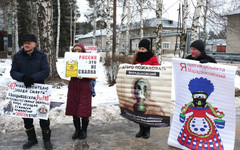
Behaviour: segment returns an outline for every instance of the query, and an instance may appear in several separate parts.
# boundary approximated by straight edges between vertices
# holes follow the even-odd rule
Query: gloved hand
[[[201,62],[199,63],[208,63],[208,60],[204,59],[199,61]]]
[[[26,88],[31,87],[31,85],[35,84],[34,83],[34,79],[31,77],[26,75],[24,76],[23,77],[23,81]]]

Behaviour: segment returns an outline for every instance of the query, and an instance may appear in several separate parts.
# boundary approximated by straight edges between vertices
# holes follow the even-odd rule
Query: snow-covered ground
[[[91,120],[96,120],[99,124],[99,120],[102,123],[110,121],[119,121],[123,119],[120,115],[120,110],[118,105],[118,99],[116,91],[116,85],[109,87],[106,80],[104,67],[102,63],[98,66],[98,77],[95,88],[96,92],[96,96],[92,100],[92,104],[93,108]],[[65,116],[65,110],[67,97],[68,85],[63,82],[59,83],[54,83],[52,92],[51,101],[65,103],[60,106],[52,109],[50,111],[49,117],[51,121],[51,126],[59,124],[67,124],[72,123],[72,116]],[[2,107],[1,104],[5,99],[7,92],[8,86],[12,79],[10,75],[11,63],[11,59],[0,59],[0,108]],[[20,130],[24,130],[23,122],[21,118],[16,117],[12,117],[0,114],[0,132],[5,133],[9,131]],[[57,67],[61,77],[63,77],[63,64],[64,60],[59,58],[58,62]],[[39,128],[38,119],[34,119],[35,128]],[[94,121],[89,122],[94,124]]]
[[[126,120],[120,116],[120,110],[118,105],[118,99],[116,91],[116,85],[109,87],[106,80],[105,73],[105,69],[102,63],[98,67],[98,77],[95,89],[96,91],[96,96],[92,100],[92,104],[94,108],[92,114],[90,124],[100,123],[104,124],[105,123],[123,121]],[[65,110],[67,97],[68,85],[63,82],[61,83],[54,83],[53,86],[52,97],[52,101],[65,103],[58,107],[51,109],[49,117],[51,121],[51,127],[60,124],[67,124],[72,123],[72,116],[65,116]],[[1,109],[1,104],[5,99],[7,92],[8,86],[12,79],[10,75],[11,63],[11,59],[0,59],[0,107]],[[5,133],[17,130],[24,130],[23,122],[21,118],[16,117],[12,117],[0,114],[0,132]],[[63,59],[59,59],[58,62],[57,67],[61,77],[63,78]],[[235,87],[240,88],[240,76],[236,75],[235,82]],[[240,107],[240,101],[239,97],[236,97],[236,107]],[[35,119],[34,123],[36,128],[40,128],[39,125],[38,119]]]

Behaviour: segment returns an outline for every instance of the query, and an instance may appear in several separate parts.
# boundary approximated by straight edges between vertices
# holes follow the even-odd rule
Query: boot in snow
[[[47,150],[51,150],[52,148],[52,144],[50,140],[51,132],[51,130],[42,130],[43,140],[44,144],[44,148]]]
[[[81,139],[85,139],[87,136],[87,129],[89,122],[89,118],[87,117],[83,117],[82,120],[82,132],[80,132],[80,134],[79,138]]]
[[[28,149],[32,147],[34,145],[38,143],[36,136],[35,130],[34,127],[32,128],[26,130],[26,131],[28,138],[28,142],[23,145],[23,149]]]
[[[80,123],[80,118],[74,117],[73,116],[73,121],[75,129],[75,131],[73,135],[72,134],[72,139],[75,139],[79,137],[80,135],[81,130]]]
[[[143,134],[143,138],[147,139],[148,138],[150,137],[150,127],[145,127],[145,132]]]
[[[142,137],[144,132],[144,128],[145,129],[143,125],[139,125],[140,128],[138,133],[136,135],[137,139],[139,137]]]

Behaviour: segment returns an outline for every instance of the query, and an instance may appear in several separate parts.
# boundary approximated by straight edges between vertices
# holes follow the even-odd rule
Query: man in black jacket
[[[191,50],[191,55],[187,56],[186,59],[196,60],[200,62],[201,63],[209,63],[207,62],[213,63],[217,63],[215,59],[209,56],[205,53],[205,46],[203,41],[201,40],[194,40],[196,41],[192,42],[190,46]]]
[[[49,76],[50,70],[46,55],[38,50],[36,47],[37,46],[36,37],[32,34],[24,34],[22,38],[23,46],[23,47],[19,52],[15,54],[13,59],[12,66],[10,73],[11,77],[16,80],[20,82],[23,82],[26,88],[32,87],[31,86],[35,83],[41,83],[43,84],[45,79]],[[31,118],[23,118],[24,122],[24,124],[28,138],[28,142],[23,145],[23,149],[27,149],[38,143],[33,123],[33,119]],[[40,119],[40,126],[42,130],[42,132],[44,144],[45,149],[52,149],[52,145],[50,141],[51,131],[49,125],[50,127],[50,119],[46,120]]]

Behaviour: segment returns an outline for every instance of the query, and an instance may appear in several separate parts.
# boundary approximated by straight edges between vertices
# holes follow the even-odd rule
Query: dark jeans
[[[44,130],[50,130],[49,125],[50,127],[50,120],[49,119],[47,120],[39,119],[41,129]],[[24,122],[24,126],[26,129],[30,129],[34,127],[33,123],[33,119],[31,118],[23,118]]]

